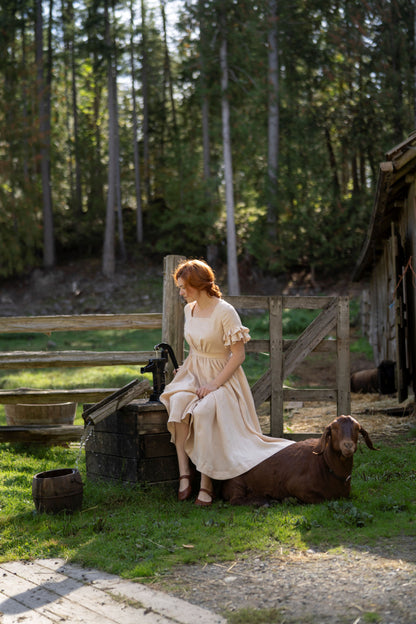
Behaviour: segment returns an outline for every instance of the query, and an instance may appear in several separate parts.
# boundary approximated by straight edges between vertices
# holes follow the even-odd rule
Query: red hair
[[[215,275],[213,270],[206,262],[199,260],[187,260],[180,263],[176,269],[173,275],[176,285],[179,278],[180,278],[188,285],[198,290],[205,290],[209,296],[221,298],[222,294],[218,286],[215,282]]]

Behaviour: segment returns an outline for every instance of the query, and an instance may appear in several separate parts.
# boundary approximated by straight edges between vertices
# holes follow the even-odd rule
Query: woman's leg
[[[199,492],[196,504],[200,503],[211,504],[213,497],[213,487],[211,478],[206,475],[201,474],[201,479],[200,492]]]
[[[189,458],[185,451],[185,442],[187,438],[189,430],[189,424],[182,422],[175,422],[175,443],[178,461],[179,471],[180,476],[184,477],[185,476],[190,475],[190,465]],[[190,476],[188,479],[184,478],[180,480],[179,488],[179,492],[185,491],[191,484]]]

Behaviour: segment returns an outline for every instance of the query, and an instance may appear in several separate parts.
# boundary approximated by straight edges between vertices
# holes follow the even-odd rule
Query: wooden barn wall
[[[393,239],[390,237],[385,240],[382,254],[373,268],[367,287],[363,290],[361,300],[361,319],[363,332],[367,337],[373,349],[374,362],[377,366],[384,359],[396,360],[396,339],[394,298],[396,286],[403,271],[396,276],[393,254]],[[410,186],[407,198],[401,210],[396,228],[404,251],[403,264],[403,270],[412,256],[412,267],[407,269],[404,275],[404,293],[406,308],[407,331],[406,336],[407,365],[410,374],[409,383],[415,391],[416,381],[416,277],[412,270],[416,270],[416,189],[414,181]]]
[[[381,257],[374,269],[371,275],[369,286],[363,294],[363,309],[365,309],[366,325],[365,332],[373,349],[373,355],[376,366],[384,359],[395,359],[395,331],[394,308],[390,306],[392,299],[394,288],[394,282],[393,269],[391,259],[391,238],[386,243]]]
[[[409,376],[409,384],[416,391],[416,366],[415,362],[416,358],[416,275],[414,272],[416,269],[416,188],[414,180],[409,189],[399,230],[404,250],[404,291],[406,307],[407,333],[406,331],[406,347],[407,365]],[[412,263],[406,268],[408,261]]]

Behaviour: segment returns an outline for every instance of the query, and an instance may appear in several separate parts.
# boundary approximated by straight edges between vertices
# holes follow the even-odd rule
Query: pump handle
[[[155,351],[161,349],[162,349],[162,357],[166,357],[167,360],[167,355],[165,354],[169,354],[175,370],[179,368],[178,363],[173,350],[171,346],[167,343],[162,342],[155,346],[154,349]]]

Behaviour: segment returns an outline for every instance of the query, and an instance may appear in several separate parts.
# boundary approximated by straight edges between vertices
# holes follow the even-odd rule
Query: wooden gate
[[[268,370],[252,387],[253,398],[257,409],[264,401],[270,400],[270,434],[275,437],[283,437],[283,417],[285,401],[335,401],[337,406],[337,415],[350,413],[350,363],[349,340],[349,297],[307,297],[274,296],[270,297],[224,297],[240,311],[252,309],[266,309],[269,313],[269,340],[253,340],[246,345],[247,352],[267,352],[270,356],[270,364]],[[319,352],[334,352],[336,356],[336,387],[317,389],[293,389],[284,387],[284,381],[312,351]],[[319,314],[300,336],[293,340],[283,340],[283,309],[321,309]]]

